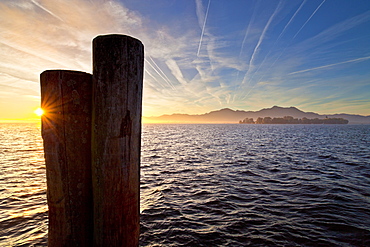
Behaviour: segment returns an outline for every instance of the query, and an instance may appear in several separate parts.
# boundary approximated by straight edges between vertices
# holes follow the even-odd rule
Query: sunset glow
[[[223,108],[238,110],[254,111],[278,105],[284,107],[294,106],[304,111],[325,114],[344,113],[370,115],[370,46],[370,1],[326,0],[285,0],[247,1],[243,0],[227,1],[198,0],[180,1],[161,0],[155,1],[134,0],[90,1],[81,0],[61,1],[54,0],[16,1],[0,1],[0,40],[0,119],[14,119],[31,118],[36,107],[40,105],[40,74],[47,69],[61,69],[76,70],[91,73],[92,69],[91,41],[98,35],[113,33],[130,35],[142,41],[145,48],[143,102],[143,116],[148,117],[174,113],[187,114],[201,114]]]

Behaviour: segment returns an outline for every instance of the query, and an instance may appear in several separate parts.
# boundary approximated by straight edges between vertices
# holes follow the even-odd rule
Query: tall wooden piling
[[[91,74],[75,71],[51,70],[42,72],[40,77],[41,85],[41,106],[45,112],[42,118],[42,135],[44,142],[44,148],[47,178],[47,194],[49,214],[48,245],[53,247],[62,246],[92,246],[93,220],[93,211],[91,171],[91,124],[92,78]]]
[[[124,35],[97,36],[93,41],[93,109],[92,132],[92,165],[94,200],[94,246],[138,246],[139,232],[139,179],[141,132],[141,116],[142,94],[144,52],[142,43],[138,40]]]

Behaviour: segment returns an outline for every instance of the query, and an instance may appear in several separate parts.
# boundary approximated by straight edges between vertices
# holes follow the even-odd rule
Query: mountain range
[[[255,120],[259,117],[272,117],[270,118],[279,117],[290,116],[301,119],[301,118],[305,117],[309,119],[320,118],[318,119],[329,118],[343,118],[349,120],[349,124],[370,124],[370,116],[365,116],[340,113],[342,114],[326,114],[324,115],[312,112],[305,112],[300,110],[295,107],[285,107],[273,106],[272,108],[268,108],[257,111],[231,110],[233,109],[225,108],[220,110],[212,111],[208,113],[196,115],[182,114],[177,114],[165,115],[154,117],[143,117],[144,122],[159,123],[237,123],[241,120],[248,118],[252,118]]]

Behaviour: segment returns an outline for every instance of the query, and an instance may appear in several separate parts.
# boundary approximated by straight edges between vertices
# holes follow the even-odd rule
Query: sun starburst
[[[44,114],[44,110],[41,108],[39,108],[35,110],[34,113],[39,116],[42,116]]]

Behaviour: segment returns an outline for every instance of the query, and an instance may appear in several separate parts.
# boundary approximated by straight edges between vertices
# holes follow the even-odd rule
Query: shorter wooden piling
[[[93,207],[91,173],[91,113],[92,91],[92,75],[87,73],[62,70],[52,70],[41,73],[41,106],[45,112],[42,118],[42,135],[44,142],[44,146],[47,180],[47,195],[49,212],[48,246],[92,246],[93,234]]]

